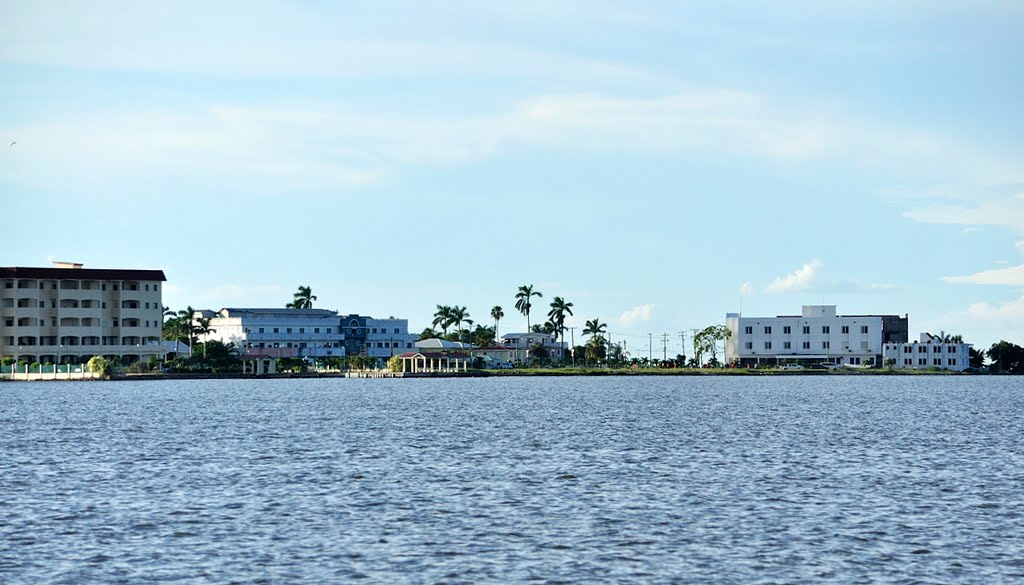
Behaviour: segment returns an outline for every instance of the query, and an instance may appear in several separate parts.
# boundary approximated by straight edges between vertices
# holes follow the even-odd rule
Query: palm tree
[[[454,321],[453,316],[453,307],[445,305],[437,305],[437,310],[434,315],[433,326],[440,326],[443,330],[445,337],[447,334],[447,329],[451,326]]]
[[[515,296],[516,300],[515,308],[527,317],[527,331],[530,332],[530,313],[532,305],[531,301],[531,297],[542,297],[542,293],[533,290],[533,285],[528,285],[520,286],[518,291]]]
[[[199,317],[196,321],[195,332],[205,338],[208,334],[217,331],[210,327],[210,318]],[[206,360],[207,346],[207,340],[204,339],[203,346],[203,359]]]
[[[501,318],[505,317],[501,306],[495,306],[491,309],[490,314],[491,318],[494,319],[495,324],[494,331],[494,335],[495,339],[498,339],[498,324]]]
[[[450,315],[452,323],[456,326],[456,329],[459,334],[459,342],[463,341],[462,333],[463,333],[462,325],[465,321],[468,325],[473,325],[473,321],[469,318],[470,316],[465,306],[456,306],[451,307],[451,313]]]
[[[290,303],[286,304],[286,308],[301,309],[312,309],[312,301],[317,300],[317,296],[313,295],[310,286],[299,286],[297,291],[294,295],[294,300]]]
[[[607,324],[599,322],[599,319],[587,320],[583,331],[583,335],[590,335],[603,338],[603,335],[606,331]]]
[[[196,332],[194,321],[195,310],[189,304],[185,309],[178,311],[179,327],[180,334],[186,338],[189,348],[189,357],[192,357],[192,347],[194,344],[194,336]]]
[[[566,315],[573,316],[572,309],[574,303],[566,302],[561,296],[555,296],[550,305],[551,309],[548,314],[550,321],[555,325],[556,329],[555,333],[560,336],[560,340],[564,345],[564,332],[566,328],[564,324]]]

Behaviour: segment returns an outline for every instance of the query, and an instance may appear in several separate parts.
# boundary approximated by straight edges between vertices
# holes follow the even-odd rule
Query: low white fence
[[[19,381],[64,380],[81,380],[102,378],[102,374],[89,372],[86,365],[63,364],[65,365],[20,365],[0,366],[0,379],[6,380]]]

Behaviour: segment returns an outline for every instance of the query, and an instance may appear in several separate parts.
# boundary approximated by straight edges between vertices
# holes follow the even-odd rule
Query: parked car
[[[780,367],[781,370],[790,371],[800,371],[805,369],[803,365],[797,364],[786,364]]]

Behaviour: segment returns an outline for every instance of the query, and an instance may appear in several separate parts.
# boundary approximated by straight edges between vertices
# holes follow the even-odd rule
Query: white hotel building
[[[960,371],[966,370],[970,365],[970,349],[973,344],[944,342],[939,338],[926,333],[920,333],[920,342],[886,343],[883,349],[883,364],[892,359],[891,367],[898,369],[928,369],[933,368]]]
[[[726,324],[732,334],[726,344],[726,361],[746,366],[754,366],[765,363],[775,365],[787,363],[824,363],[859,366],[881,365],[884,343],[907,342],[908,318],[895,315],[837,315],[835,305],[808,305],[802,307],[801,315],[785,315],[773,317],[743,317],[737,313],[727,313]]]
[[[162,270],[85,269],[78,263],[55,262],[53,267],[0,267],[0,356],[39,363],[80,363],[96,355],[132,361],[162,354],[164,350],[160,344],[163,320],[162,286],[166,279]]]
[[[217,312],[201,311],[196,314],[210,319],[211,334],[200,337],[200,341],[218,340],[224,343],[233,343],[244,353],[270,348],[293,350],[289,352],[296,357],[322,358],[358,355],[386,359],[411,349],[418,336],[408,334],[407,319],[378,319],[356,315],[341,316],[337,311],[321,309],[258,308],[224,308]]]

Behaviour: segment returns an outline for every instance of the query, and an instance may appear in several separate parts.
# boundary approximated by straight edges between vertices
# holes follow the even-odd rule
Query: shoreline
[[[683,368],[663,369],[651,368],[642,370],[591,368],[525,368],[510,370],[472,370],[464,372],[423,372],[415,374],[381,371],[281,373],[261,375],[234,373],[147,373],[115,374],[105,378],[88,378],[84,379],[50,378],[29,380],[0,378],[0,382],[40,382],[99,381],[233,379],[301,379],[314,378],[373,379],[471,378],[507,377],[616,376],[626,377],[649,376],[725,377],[738,376],[985,376],[998,374],[941,370],[932,371],[928,370],[804,370],[800,371],[765,369],[699,369]]]

